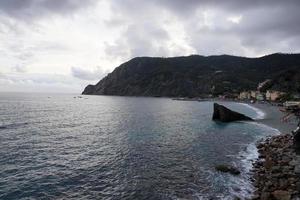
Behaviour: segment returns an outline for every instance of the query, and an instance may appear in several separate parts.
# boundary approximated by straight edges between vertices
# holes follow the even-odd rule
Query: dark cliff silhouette
[[[82,94],[97,95],[143,96],[193,97],[208,94],[218,95],[229,93],[237,93],[244,90],[256,89],[258,83],[271,78],[270,89],[287,90],[294,92],[300,92],[300,54],[281,54],[277,53],[257,58],[249,58],[225,55],[215,56],[207,56],[193,55],[185,57],[158,58],[156,57],[138,57],[122,64],[95,85],[88,85],[85,89]]]

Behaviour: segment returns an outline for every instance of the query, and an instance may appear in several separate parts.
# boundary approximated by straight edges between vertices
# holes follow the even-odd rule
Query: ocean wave
[[[257,115],[254,119],[264,119],[266,115],[266,113],[259,109],[255,107],[245,103],[237,103],[243,105],[255,111]]]
[[[251,198],[252,194],[253,194],[255,189],[250,180],[251,175],[252,163],[254,161],[258,158],[258,152],[254,142],[244,146],[243,150],[239,152],[238,157],[238,161],[234,164],[239,168],[240,168],[242,172],[240,177],[231,176],[230,178],[231,180],[228,184],[231,196],[240,198],[245,199]]]
[[[255,125],[267,130],[270,130],[271,133],[275,135],[277,135],[281,134],[280,130],[277,129],[265,124],[257,122],[249,122],[247,123],[255,124]],[[269,131],[264,131],[267,132]]]
[[[277,129],[267,125],[257,122],[253,121],[255,122],[246,122],[249,124],[259,127],[259,129],[261,129],[262,134],[257,136],[256,137],[253,142],[252,142],[248,144],[240,151],[238,156],[241,163],[242,171],[243,169],[242,178],[234,180],[235,184],[240,186],[240,190],[241,191],[237,192],[231,189],[231,193],[236,195],[240,197],[248,198],[251,197],[255,189],[253,185],[250,180],[252,175],[251,169],[252,171],[253,167],[253,162],[258,159],[259,154],[256,146],[257,142],[271,135],[279,135],[281,132]],[[247,104],[243,104],[250,108],[251,107],[254,111],[254,109],[258,111],[259,109],[253,107]],[[266,114],[263,115],[261,110],[260,117],[266,116],[264,115]]]

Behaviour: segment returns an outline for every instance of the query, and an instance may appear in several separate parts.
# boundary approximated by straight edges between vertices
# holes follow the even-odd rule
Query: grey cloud
[[[71,71],[72,76],[82,80],[98,80],[105,76],[108,72],[103,70],[102,69],[98,67],[97,69],[92,71],[83,69],[84,68],[77,67],[73,67],[72,66]]]
[[[23,73],[27,72],[27,70],[26,66],[22,65],[17,65],[11,69],[13,70],[11,71],[14,71],[18,73]]]
[[[157,55],[159,52],[162,57],[169,51],[165,46],[166,42],[170,42],[170,38],[157,34],[153,34],[153,30],[157,30],[162,29],[163,21],[162,17],[166,12],[170,14],[172,19],[183,25],[186,36],[186,42],[199,53],[206,54],[214,54],[219,53],[245,55],[251,51],[259,54],[270,53],[279,51],[284,52],[296,52],[300,50],[300,40],[299,42],[300,28],[298,25],[300,18],[300,1],[296,0],[289,0],[285,1],[277,0],[258,0],[250,1],[230,0],[226,1],[216,0],[158,0],[148,1],[126,0],[116,0],[111,2],[113,9],[123,16],[124,22],[129,27],[121,37],[123,42],[118,42],[109,50],[118,49],[118,43],[120,48],[127,48],[131,56],[152,55]],[[212,11],[215,15],[212,20],[212,27],[206,27],[203,16],[199,15],[199,11]],[[227,19],[230,16],[236,16],[239,15],[243,17],[239,24],[230,23]],[[144,28],[145,21],[151,24],[151,27]],[[171,30],[163,29],[167,35]],[[157,47],[157,43],[162,44]],[[121,51],[126,53],[126,50]]]
[[[22,20],[31,19],[36,17],[40,17],[46,15],[50,13],[53,14],[58,14],[62,15],[71,13],[77,10],[85,7],[91,5],[98,1],[88,0],[83,0],[85,1],[79,0],[0,0],[0,13],[8,15],[9,17],[18,18]]]
[[[176,14],[185,13],[191,13],[195,10],[200,9],[206,9],[215,8],[230,11],[240,12],[259,8],[265,9],[277,7],[295,6],[295,5],[299,6],[300,4],[298,0],[288,0],[284,1],[280,0],[254,0],[250,1],[242,0],[225,0],[227,1],[221,0],[188,0],[184,1],[180,0],[155,0],[157,4],[159,4],[168,9],[175,12]]]
[[[266,35],[275,34],[281,37],[287,37],[300,34],[300,27],[296,25],[300,19],[300,14],[298,11],[300,8],[300,6],[296,6],[274,7],[270,7],[270,9],[266,10],[259,9],[252,12],[245,13],[243,22],[240,27],[238,31],[244,34],[252,34],[263,33]]]
[[[195,11],[199,10],[212,9],[210,8],[225,10],[229,12],[243,12],[249,10],[263,9],[267,9],[277,7],[285,8],[287,6],[295,6],[300,7],[300,2],[297,0],[284,0],[286,1],[278,0],[254,0],[250,1],[242,0],[188,0],[154,0],[150,1],[130,0],[111,0],[112,9],[119,12],[126,13],[131,15],[142,16],[146,13],[152,10],[153,16],[158,15],[158,18],[162,9],[170,11],[177,16],[180,16],[184,18],[190,17],[195,14]]]
[[[300,14],[298,11],[300,8],[299,3],[292,6],[288,4],[284,6],[280,7],[275,5],[270,7],[266,9],[258,9],[250,11],[243,13],[243,17],[242,21],[238,26],[234,27],[229,31],[235,36],[240,39],[242,45],[248,48],[256,51],[262,53],[270,53],[279,51],[284,52],[299,51],[300,41],[295,38],[299,38],[300,30],[299,26],[296,25],[300,19]]]
[[[1,74],[0,72],[0,91],[6,91],[13,92],[11,91],[22,92],[26,91],[37,92],[56,92],[54,93],[61,92],[67,92],[65,91],[77,93],[81,92],[82,88],[86,86],[90,82],[77,79],[69,75],[49,74],[41,74],[19,73],[15,73]]]
[[[0,78],[14,83],[27,83],[46,84],[53,84],[58,83],[71,84],[72,82],[72,77],[69,77],[65,75],[53,74],[40,74],[20,73],[16,72],[14,73],[7,73],[2,75],[4,76],[0,77]]]
[[[106,44],[105,51],[107,55],[114,56],[124,57],[125,56],[131,57],[140,56],[150,55],[155,56],[163,56],[167,54],[166,43],[169,39],[169,35],[167,31],[158,24],[146,23],[142,23],[138,24],[132,24],[128,26],[128,27],[121,36],[121,37],[116,40],[114,44]]]
[[[4,79],[5,77],[4,72],[3,74],[0,70],[0,78]]]
[[[155,26],[154,24],[143,24],[138,26],[136,25],[130,25],[124,35],[127,41],[126,41],[129,46],[130,46],[130,50],[131,56],[148,55],[159,55],[164,52],[159,51],[163,50],[164,42],[169,39],[169,36],[167,32],[162,28],[158,26],[160,25]]]
[[[122,38],[118,38],[115,42],[111,44],[112,43],[105,43],[105,50],[104,48],[105,53],[107,56],[113,58],[111,59],[120,58],[128,57],[130,53],[128,49],[128,45],[127,45],[125,40]]]

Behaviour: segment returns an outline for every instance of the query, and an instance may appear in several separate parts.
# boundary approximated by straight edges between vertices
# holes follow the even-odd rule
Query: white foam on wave
[[[240,161],[237,163],[237,167],[240,168],[241,172],[242,172],[240,176],[238,177],[232,176],[231,179],[232,184],[230,188],[230,193],[234,196],[236,196],[240,198],[245,199],[251,198],[252,194],[253,194],[255,189],[251,181],[250,180],[251,174],[252,164],[258,157],[258,152],[256,147],[255,142],[251,143],[246,146],[245,147],[243,151],[239,152],[239,153],[238,157]],[[239,190],[235,190],[238,186]]]
[[[262,128],[262,135],[256,137],[256,139],[251,143],[247,145],[246,149],[240,152],[239,155],[241,159],[243,167],[248,174],[252,168],[252,162],[256,160],[257,159],[259,155],[258,150],[256,146],[256,143],[260,140],[272,135],[278,135],[282,133],[277,129],[264,124],[259,123],[255,122],[247,122],[249,123]]]
[[[256,146],[256,143],[260,140],[265,138],[268,136],[273,135],[277,135],[281,133],[278,129],[269,126],[258,122],[253,121],[255,122],[248,122],[246,123],[252,124],[261,128],[262,130],[262,134],[255,139],[252,143],[246,145],[244,149],[240,152],[239,153],[239,157],[241,162],[242,174],[241,173],[242,178],[239,178],[233,177],[235,185],[239,185],[241,190],[237,192],[231,189],[231,193],[244,198],[248,198],[251,197],[255,189],[253,185],[249,179],[251,178],[252,174],[251,175],[251,170],[253,167],[253,162],[257,160],[259,155],[258,150]],[[245,103],[238,103],[245,106],[255,111],[258,115],[253,119],[264,119],[266,115],[263,111],[255,107]]]
[[[261,123],[255,122],[249,122],[247,123],[254,124],[257,126],[267,130],[268,128],[272,134],[268,134],[264,136],[271,135],[278,135],[282,133],[277,129],[267,125]]]
[[[237,104],[243,105],[255,111],[257,115],[254,119],[264,119],[266,115],[266,113],[259,109],[246,103],[239,103]]]
[[[258,153],[255,143],[250,143],[247,147],[245,151],[243,151],[240,153],[240,157],[243,159],[241,160],[244,168],[246,172],[250,172],[250,171],[252,168],[252,162],[255,161],[258,157]]]

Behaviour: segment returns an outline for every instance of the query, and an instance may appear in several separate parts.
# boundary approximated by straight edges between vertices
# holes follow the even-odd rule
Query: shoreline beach
[[[260,142],[256,144],[258,155],[258,157],[253,164],[252,173],[252,180],[255,191],[252,198],[254,200],[294,200],[299,199],[300,184],[299,173],[300,157],[296,153],[293,142],[293,138],[291,131],[295,129],[297,125],[296,117],[292,116],[288,122],[284,122],[281,120],[285,113],[281,112],[278,107],[267,104],[255,103],[257,104],[248,104],[249,106],[262,111],[265,113],[264,118],[255,120],[258,122],[278,130],[280,134],[265,138]]]
[[[234,102],[246,106],[257,113],[257,117],[254,118],[256,123],[277,130],[279,134],[269,136],[262,138],[249,146],[249,147],[253,146],[252,151],[247,153],[254,155],[248,155],[246,160],[252,160],[251,168],[249,165],[249,177],[252,183],[253,191],[251,198],[253,200],[295,200],[299,199],[300,183],[299,174],[300,170],[296,166],[300,166],[300,157],[297,155],[293,146],[293,138],[291,131],[295,129],[297,125],[297,119],[293,115],[286,123],[281,120],[287,114],[280,111],[280,107],[264,103],[257,103],[253,104],[242,102]],[[281,176],[282,173],[285,176]]]
[[[247,104],[254,107],[264,112],[265,114],[265,116],[261,119],[257,119],[256,121],[276,129],[280,131],[282,135],[283,134],[289,134],[293,130],[296,128],[298,122],[294,116],[291,117],[289,121],[285,122],[282,121],[282,119],[285,115],[287,113],[284,113],[279,110],[280,108],[281,107],[270,105],[271,104],[260,103],[257,103],[253,104]]]

